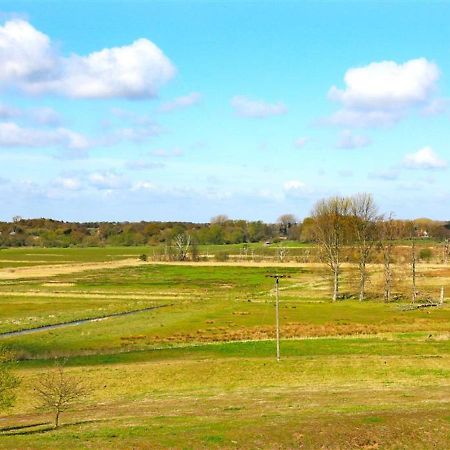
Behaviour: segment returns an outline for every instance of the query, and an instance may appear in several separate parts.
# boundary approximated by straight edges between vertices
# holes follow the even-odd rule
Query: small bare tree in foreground
[[[90,390],[83,382],[81,378],[67,374],[64,368],[63,364],[57,364],[55,368],[51,371],[43,374],[38,379],[34,389],[41,403],[40,408],[50,411],[54,414],[54,419],[55,429],[59,426],[60,415],[69,409],[77,402],[86,396]]]
[[[20,379],[14,374],[12,365],[15,361],[14,353],[5,348],[0,348],[0,410],[4,410],[13,406],[16,398],[15,390],[16,390],[20,383]]]
[[[345,242],[348,229],[348,217],[350,206],[350,202],[348,198],[342,197],[333,197],[318,201],[313,208],[311,216],[313,220],[312,228],[314,237],[320,248],[321,259],[327,264],[331,271],[333,276],[333,294],[332,298],[335,302],[339,296],[339,285],[341,266],[341,258],[342,248]]]

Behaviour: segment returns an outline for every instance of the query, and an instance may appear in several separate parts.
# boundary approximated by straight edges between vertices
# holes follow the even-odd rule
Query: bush
[[[419,258],[428,262],[429,262],[432,257],[433,253],[431,249],[429,248],[423,248],[425,249],[421,249],[419,253]]]
[[[219,262],[229,261],[229,254],[226,252],[217,252],[215,255],[215,260]]]
[[[148,260],[148,256],[146,254],[142,254],[139,256],[139,260],[142,261],[146,262]]]

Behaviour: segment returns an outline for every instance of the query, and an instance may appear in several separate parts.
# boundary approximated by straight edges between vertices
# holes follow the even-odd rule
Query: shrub
[[[419,258],[428,262],[429,262],[432,257],[433,253],[431,249],[429,248],[423,248],[425,249],[421,249],[419,253]]]
[[[227,252],[223,252],[223,251],[221,252],[217,252],[215,255],[215,260],[219,262],[229,261],[229,255]]]

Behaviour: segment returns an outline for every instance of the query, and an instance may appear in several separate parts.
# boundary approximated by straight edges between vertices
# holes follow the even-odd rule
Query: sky
[[[308,216],[316,200],[335,195],[350,195],[360,192],[372,193],[381,212],[403,218],[450,219],[450,2],[444,1],[209,1],[205,0],[125,1],[39,1],[0,0],[0,220],[10,220],[15,215],[79,221],[171,220],[205,222],[215,215],[226,214],[231,218],[274,222],[281,214],[292,213],[301,219]]]

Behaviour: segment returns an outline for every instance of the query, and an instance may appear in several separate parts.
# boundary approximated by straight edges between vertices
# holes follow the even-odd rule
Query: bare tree
[[[177,259],[180,261],[184,261],[187,259],[189,250],[191,243],[191,238],[189,234],[185,233],[181,233],[174,237],[174,244],[176,251]]]
[[[333,197],[321,200],[314,205],[311,215],[313,220],[313,234],[315,239],[319,246],[321,258],[328,266],[332,272],[333,280],[333,301],[337,300],[339,296],[339,286],[341,267],[341,259],[342,247],[345,241],[347,233],[347,223],[350,206],[350,202],[348,198],[340,197]]]
[[[51,411],[54,415],[54,419],[55,429],[59,426],[60,415],[69,409],[77,402],[86,396],[90,390],[83,382],[81,378],[72,375],[68,375],[65,370],[63,364],[57,364],[55,368],[51,371],[43,374],[38,379],[34,389],[41,403],[40,408]]]
[[[368,277],[367,264],[377,239],[377,222],[379,218],[378,213],[378,209],[371,194],[361,193],[353,196],[350,200],[350,209],[352,217],[351,224],[352,232],[356,247],[358,258],[359,280],[359,300],[363,301],[365,297],[365,288]]]
[[[4,410],[13,406],[16,398],[16,394],[15,392],[20,383],[20,379],[13,373],[13,365],[15,361],[15,357],[14,353],[7,349],[2,347],[0,350],[0,410]]]
[[[279,262],[284,262],[288,254],[288,250],[285,246],[281,245],[277,247],[277,251],[278,257]]]
[[[393,276],[392,267],[392,261],[393,241],[395,238],[395,225],[391,214],[388,219],[381,221],[380,226],[381,224],[380,236],[381,234],[381,244],[383,255],[384,277],[384,301],[387,302],[391,301]]]

